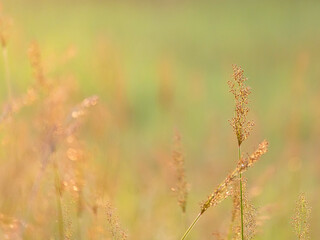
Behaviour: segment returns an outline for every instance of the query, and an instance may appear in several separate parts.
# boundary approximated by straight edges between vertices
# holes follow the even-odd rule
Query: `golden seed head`
[[[256,233],[257,227],[257,209],[253,206],[249,200],[248,195],[246,190],[246,186],[247,180],[244,178],[242,178],[242,201],[244,220],[244,233],[245,239],[252,239]],[[230,227],[233,231],[233,240],[241,240],[241,221],[240,217],[241,205],[241,200],[240,198],[241,194],[239,186],[240,182],[238,177],[234,183],[233,206],[231,222],[231,226]]]
[[[244,72],[241,68],[236,65],[233,65],[233,80],[228,82],[229,87],[231,92],[234,96],[235,100],[235,113],[234,117],[229,121],[237,137],[239,147],[243,141],[249,137],[251,129],[254,125],[254,121],[248,121],[247,116],[249,111],[248,104],[248,97],[251,92],[249,87],[244,84],[248,80],[244,76]]]
[[[310,239],[310,233],[309,231],[310,227],[310,223],[311,209],[304,193],[300,194],[299,198],[296,203],[295,214],[292,222],[296,235],[298,239],[305,240]]]
[[[46,79],[44,73],[43,65],[39,46],[37,42],[32,42],[28,50],[28,52],[30,63],[32,67],[34,76],[38,84],[42,85],[40,86],[46,85]]]
[[[115,214],[115,210],[109,202],[107,202],[106,207],[106,212],[107,220],[109,227],[109,231],[112,237],[112,239],[119,240],[126,240],[128,237],[127,233],[120,227],[119,219],[117,215]]]
[[[178,202],[178,203],[184,213],[186,209],[187,198],[188,194],[188,185],[185,177],[184,158],[183,153],[182,155],[181,137],[180,135],[177,131],[174,138],[174,149],[172,155],[173,163],[174,169],[175,167],[176,181],[176,186],[170,189],[176,194]]]
[[[258,149],[247,158],[241,158],[235,170],[227,176],[227,178],[221,183],[201,206],[201,214],[205,212],[209,207],[214,206],[216,205],[229,196],[233,195],[233,185],[237,179],[240,174],[248,170],[255,162],[259,160],[261,156],[267,152],[268,147],[268,143],[265,139],[261,144],[260,142]]]
[[[0,10],[0,43],[3,48],[7,48],[6,47],[8,43],[8,39],[10,34],[9,35],[10,28],[11,28],[13,24],[11,23],[13,22],[11,18],[3,14],[1,7]]]
[[[268,141],[265,140],[259,144],[258,149],[254,152],[248,157],[244,158],[241,158],[238,163],[238,165],[239,171],[243,172],[244,171],[248,168],[252,166],[255,162],[259,160],[261,156],[267,152],[268,148]]]

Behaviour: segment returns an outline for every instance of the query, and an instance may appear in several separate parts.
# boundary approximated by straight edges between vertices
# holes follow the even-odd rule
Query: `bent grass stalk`
[[[201,212],[200,212],[189,227],[184,234],[181,239],[182,240],[184,240],[187,236],[189,233],[193,228],[200,218],[202,214]]]
[[[232,184],[236,181],[239,176],[253,166],[255,162],[259,160],[261,156],[267,152],[268,148],[268,143],[265,139],[264,141],[260,143],[258,149],[254,152],[247,158],[241,158],[235,169],[225,179],[213,192],[203,204],[202,204],[200,212],[192,223],[186,231],[181,239],[182,240],[186,239],[187,236],[203,214],[210,206],[215,206],[228,197],[232,195]]]

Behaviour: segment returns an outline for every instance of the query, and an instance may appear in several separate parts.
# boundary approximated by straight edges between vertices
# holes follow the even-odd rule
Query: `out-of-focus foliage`
[[[241,146],[244,152],[252,152],[265,137],[270,144],[269,153],[246,174],[248,196],[254,205],[258,206],[256,239],[294,239],[295,235],[290,222],[297,197],[301,191],[305,192],[312,209],[310,227],[311,239],[316,239],[320,234],[318,223],[320,219],[319,193],[320,173],[320,110],[318,106],[320,101],[320,1],[314,1],[106,1],[37,1],[7,0],[1,2],[1,13],[6,16],[7,57],[10,75],[12,98],[16,100],[15,112],[0,122],[0,234],[9,234],[13,240],[27,226],[25,233],[28,239],[48,239],[59,234],[57,204],[60,200],[66,238],[76,239],[80,236],[109,237],[113,229],[121,229],[119,238],[129,235],[129,239],[179,239],[188,224],[199,211],[199,203],[237,164],[237,141],[228,122],[233,116],[234,110],[227,83],[232,78],[232,64],[240,64],[245,71],[252,90],[249,116],[256,124],[249,139]],[[190,235],[190,239],[214,239],[213,232],[227,232],[231,216],[232,200],[227,200],[213,209],[209,209]],[[171,188],[175,183],[171,158],[175,128],[182,136],[185,175],[189,185],[186,213],[182,215]],[[37,42],[41,56],[41,67],[48,86],[39,85],[34,64],[30,64],[28,49],[33,40]],[[1,113],[9,113],[4,60],[0,57],[0,93]],[[98,103],[87,109],[85,100],[89,96],[99,96]],[[120,220],[111,216],[111,212],[117,214]],[[112,222],[116,225],[111,229],[107,222]],[[54,153],[44,165],[43,160]]]

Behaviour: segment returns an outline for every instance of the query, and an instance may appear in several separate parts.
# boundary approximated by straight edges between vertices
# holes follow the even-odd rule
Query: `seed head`
[[[174,169],[175,167],[176,182],[176,186],[172,188],[172,191],[176,194],[179,205],[184,213],[186,210],[187,199],[188,193],[188,184],[185,177],[184,156],[182,153],[181,138],[180,133],[176,132],[174,140],[174,149],[172,155],[173,163]]]
[[[40,49],[38,43],[36,42],[32,42],[28,50],[28,53],[31,66],[32,66],[34,77],[36,81],[36,83],[40,85],[41,86],[43,86],[47,84],[47,81],[44,72],[43,63],[41,57]]]
[[[107,222],[109,226],[109,231],[112,237],[112,239],[117,240],[126,240],[128,237],[127,233],[120,227],[120,225],[118,217],[115,213],[115,210],[110,203],[109,201],[106,205]]]
[[[247,182],[245,178],[242,178],[242,194],[244,221],[244,231],[245,239],[249,240],[253,238],[256,232],[257,226],[257,209],[253,206],[248,197],[248,195],[246,189],[246,184]],[[241,220],[240,216],[241,206],[241,198],[240,200],[241,193],[239,187],[239,178],[235,181],[234,185],[233,204],[232,216],[231,221],[231,226],[233,236],[232,240],[240,240],[241,238]]]
[[[292,222],[296,235],[297,236],[299,240],[306,240],[310,239],[310,231],[309,233],[310,226],[309,222],[310,222],[311,209],[307,200],[304,193],[302,193],[297,201],[295,210],[295,214]]]
[[[258,149],[247,158],[241,158],[235,170],[227,176],[227,177],[214,191],[202,205],[201,208],[201,214],[203,214],[209,207],[217,205],[219,203],[229,196],[233,195],[234,189],[233,185],[237,179],[240,174],[248,170],[248,168],[252,166],[255,162],[259,160],[261,156],[267,152],[268,147],[268,143],[265,139],[261,144],[260,142]]]
[[[244,72],[241,68],[236,65],[233,65],[233,80],[227,82],[230,88],[230,92],[234,95],[235,101],[235,113],[234,117],[229,121],[237,137],[239,147],[243,141],[248,138],[251,130],[254,125],[253,121],[248,121],[247,116],[249,111],[248,104],[248,97],[251,92],[249,87],[245,85],[245,81],[248,79],[244,77]]]
[[[265,140],[259,144],[258,149],[254,152],[248,157],[244,158],[241,158],[238,163],[238,165],[239,171],[243,172],[244,171],[248,168],[252,166],[256,161],[258,161],[261,156],[266,153],[268,149],[268,145],[269,143]]]
[[[3,14],[1,7],[0,5],[0,43],[2,48],[6,48],[8,43],[8,39],[10,34],[9,33],[11,28],[13,24],[12,24],[13,22],[11,18]]]

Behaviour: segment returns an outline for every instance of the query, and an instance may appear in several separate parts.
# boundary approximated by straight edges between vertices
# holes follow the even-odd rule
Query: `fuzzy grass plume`
[[[174,137],[174,149],[172,154],[173,164],[175,171],[176,179],[176,183],[175,187],[171,188],[171,189],[176,195],[178,203],[181,208],[183,213],[185,213],[186,209],[187,200],[188,192],[188,184],[185,177],[184,156],[182,153],[181,138],[180,134],[177,132]]]
[[[248,102],[248,98],[251,92],[250,87],[246,86],[245,83],[247,79],[244,75],[244,70],[240,67],[236,65],[233,65],[233,77],[232,81],[227,81],[230,88],[230,92],[234,95],[235,101],[235,113],[234,117],[229,121],[237,137],[239,147],[243,141],[247,139],[254,125],[254,122],[247,119],[248,111],[249,113]]]
[[[311,209],[304,193],[301,193],[296,203],[295,212],[292,222],[295,232],[296,235],[299,240],[306,240],[310,239],[310,223]]]
[[[115,210],[109,202],[106,204],[107,220],[108,224],[109,222],[109,230],[111,234],[113,240],[126,240],[128,237],[127,233],[120,227],[119,220],[117,216],[115,214]]]
[[[268,142],[265,140],[259,144],[259,146],[256,151],[253,152],[250,156],[245,158],[241,158],[237,166],[232,173],[230,173],[220,185],[219,185],[202,205],[201,208],[201,214],[203,214],[209,207],[214,206],[216,205],[229,196],[233,195],[232,194],[233,189],[232,185],[236,182],[238,176],[246,171],[251,167],[259,160],[261,156],[267,152],[268,148]]]
[[[245,230],[244,234],[245,238],[249,240],[253,238],[256,232],[257,226],[257,211],[256,209],[249,200],[248,195],[246,191],[246,179],[243,179],[243,195],[244,217],[244,222]],[[228,239],[236,240],[241,239],[242,235],[241,234],[241,230],[240,213],[241,209],[240,194],[240,190],[237,186],[239,185],[239,180],[234,183],[233,206],[231,217],[231,221],[229,230]]]

